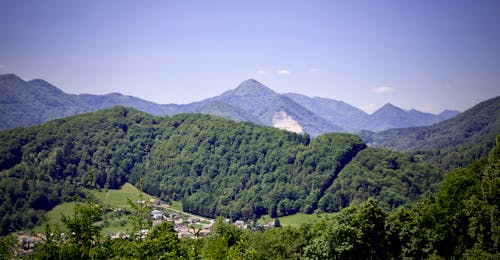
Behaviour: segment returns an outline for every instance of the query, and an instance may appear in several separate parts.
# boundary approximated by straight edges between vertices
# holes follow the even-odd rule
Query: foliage
[[[496,146],[487,157],[475,162],[469,167],[455,170],[447,174],[436,197],[436,202],[423,210],[427,227],[433,231],[432,243],[442,257],[462,256],[467,255],[473,256],[484,255],[498,255],[500,251],[500,203],[498,199],[500,195],[500,136],[498,136]]]
[[[161,224],[154,227],[149,235],[142,241],[138,242],[140,254],[140,258],[157,259],[175,259],[177,258],[182,259],[185,253],[179,244],[179,240],[173,226],[170,222],[165,222]]]
[[[49,122],[43,125],[0,132],[0,140],[4,145],[0,146],[0,193],[2,197],[0,207],[0,234],[5,234],[12,231],[27,227],[32,227],[44,212],[65,201],[71,201],[74,196],[84,197],[81,187],[117,188],[125,183],[132,168],[150,150],[154,143],[154,131],[157,126],[156,118],[137,111],[120,107],[113,109]]]
[[[494,147],[495,143],[495,136],[500,133],[500,97],[496,97],[479,104],[451,119],[431,126],[400,129],[391,129],[379,133],[363,132],[359,135],[371,146],[378,147],[383,147],[394,150],[401,151],[410,152],[421,158],[434,164],[447,171],[457,167],[465,167],[473,161],[487,155],[488,151]]]
[[[206,115],[188,114],[161,118],[148,115],[133,109],[117,107],[112,109],[52,121],[42,125],[0,132],[0,139],[4,145],[0,146],[0,188],[2,196],[0,207],[0,234],[6,234],[12,231],[33,227],[43,213],[62,202],[69,201],[75,196],[86,197],[81,188],[114,189],[130,182],[137,186],[142,178],[144,191],[168,201],[181,201],[184,211],[210,217],[221,215],[233,219],[253,219],[265,214],[275,218],[302,212],[311,213],[318,209],[328,212],[336,212],[354,202],[359,203],[372,196],[383,203],[385,209],[391,209],[401,205],[408,207],[422,194],[431,189],[430,183],[439,181],[433,169],[405,155],[366,148],[366,144],[356,136],[349,134],[325,134],[312,139],[307,134],[301,135],[272,128],[234,122]],[[383,181],[371,181],[377,176],[383,176]],[[376,157],[379,162],[372,163],[370,156]],[[114,199],[110,193],[108,199]]]
[[[15,255],[14,244],[15,246],[16,240],[14,235],[9,235],[7,236],[1,236],[0,239],[0,259],[13,259]]]
[[[438,193],[421,200],[410,209],[401,207],[391,212],[385,211],[377,200],[370,198],[358,205],[353,203],[328,219],[295,227],[282,227],[262,231],[238,228],[220,218],[217,219],[209,236],[196,239],[178,239],[172,224],[167,222],[154,227],[145,239],[116,239],[111,241],[104,239],[94,239],[88,251],[82,249],[76,250],[74,245],[90,245],[73,239],[66,242],[48,240],[40,245],[32,256],[36,259],[41,258],[80,258],[84,256],[95,259],[100,258],[155,259],[165,258],[178,259],[444,259],[498,259],[500,255],[500,204],[498,198],[500,194],[500,135],[496,147],[488,156],[466,168],[453,170],[446,175]],[[98,238],[91,227],[80,219],[77,230],[84,233],[89,232],[91,238]],[[98,212],[86,209],[83,213],[96,219]],[[93,207],[87,203],[86,207]]]
[[[411,156],[403,155],[389,150],[368,148],[360,152],[339,174],[327,191],[327,195],[322,197],[319,202],[319,208],[325,212],[335,212],[353,202],[358,204],[370,197],[376,198],[385,210],[390,211],[401,206],[408,208],[426,192],[435,192],[440,179],[440,173],[435,169],[429,167],[424,169],[421,165],[415,163],[415,159]]]
[[[36,258],[45,259],[104,259],[109,253],[103,246],[104,240],[102,239],[99,227],[94,224],[99,220],[103,211],[102,207],[93,200],[88,199],[86,203],[80,204],[75,203],[73,216],[63,216],[62,221],[67,233],[52,232],[48,224],[45,236],[46,242],[38,245],[36,249]]]

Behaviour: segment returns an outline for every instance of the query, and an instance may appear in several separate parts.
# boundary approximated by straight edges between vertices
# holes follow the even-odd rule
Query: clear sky
[[[138,97],[159,103],[189,103],[219,94],[252,77],[278,92],[292,92],[341,100],[370,112],[389,102],[406,109],[413,108],[436,113],[446,108],[464,110],[481,101],[500,95],[500,1],[473,0],[357,1],[271,1],[168,1],[78,1],[0,0],[0,74],[14,73],[26,80],[37,78],[45,79],[68,93],[83,93],[102,94],[117,92]]]

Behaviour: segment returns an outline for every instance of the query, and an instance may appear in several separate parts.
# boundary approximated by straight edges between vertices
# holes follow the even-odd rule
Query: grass
[[[182,202],[178,201],[172,201],[170,206],[171,208],[179,211],[183,211],[183,209]]]
[[[125,183],[119,190],[100,190],[92,191],[92,195],[103,204],[109,207],[114,208],[131,209],[131,207],[128,203],[128,199],[135,203],[140,200],[148,201],[153,197],[144,193],[142,195],[139,190],[129,183]],[[73,214],[75,202],[66,202],[61,204],[60,204],[45,214],[45,220],[42,224],[35,227],[33,231],[37,233],[44,232],[46,224],[53,226],[59,226],[62,230],[62,215],[69,216]],[[124,232],[132,229],[127,216],[115,217],[109,217],[110,213],[104,215],[104,219],[108,216],[109,225],[103,229],[103,233],[108,234],[118,232]],[[124,221],[126,225],[123,225]]]
[[[155,197],[142,193],[130,183],[126,183],[118,190],[97,190],[91,191],[91,194],[99,201],[107,207],[114,209],[125,209],[134,211],[127,201],[129,200],[136,204],[140,200],[148,202]],[[40,225],[33,228],[33,232],[40,233],[44,232],[46,224],[53,226],[58,226],[63,230],[62,219],[62,215],[72,216],[74,209],[75,202],[66,202],[57,206],[45,214],[45,221]],[[102,217],[109,223],[102,230],[103,234],[113,234],[119,232],[126,232],[132,230],[132,227],[129,216],[113,214],[113,212],[108,212]],[[182,203],[179,201],[173,201],[170,207],[175,210],[182,211]],[[97,225],[103,224],[101,220]]]
[[[137,203],[137,201],[141,200],[149,201],[153,197],[142,192],[142,199],[141,198],[141,192],[135,187],[129,183],[127,183],[122,186],[120,190],[94,191],[93,194],[96,198],[104,204],[111,207],[116,208],[130,208],[130,205],[127,203],[129,198],[133,203]]]
[[[122,217],[114,218],[108,218],[107,220],[109,224],[105,227],[102,229],[102,233],[106,235],[111,235],[120,232],[125,232],[127,233],[133,229],[133,227],[130,221],[129,216],[120,216]]]
[[[308,223],[312,223],[323,220],[331,219],[337,213],[320,213],[308,214],[302,213],[298,213],[296,214],[282,217],[278,217],[279,221],[282,226],[290,226],[297,227],[303,224]],[[266,215],[267,216],[262,216],[258,221],[258,223],[263,224],[264,224],[270,221],[274,221],[276,219],[271,218],[270,216]]]
[[[53,226],[57,225],[62,226],[62,217],[63,215],[67,216],[71,216],[74,211],[75,202],[66,202],[61,204],[60,204],[49,211],[44,215],[45,221],[40,225],[33,228],[33,231],[37,233],[41,233],[45,231],[45,228],[46,224]]]

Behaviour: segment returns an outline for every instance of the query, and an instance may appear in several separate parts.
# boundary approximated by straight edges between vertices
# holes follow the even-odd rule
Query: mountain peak
[[[387,103],[381,108],[395,108],[400,109],[400,108],[396,106],[391,103]]]
[[[44,91],[47,91],[47,93],[51,93],[51,95],[57,94],[64,95],[65,93],[61,90],[48,82],[44,80],[40,79],[36,79],[28,81],[28,84],[32,87],[38,88]]]
[[[407,112],[401,108],[398,107],[390,103],[386,103],[386,104],[377,110],[374,114],[379,113],[383,111],[396,111]]]
[[[444,110],[440,113],[438,115],[454,114],[458,114],[461,112],[457,110],[444,109],[446,110]]]
[[[458,115],[459,113],[460,115],[460,111],[456,110],[449,110],[447,109],[441,112],[441,113],[437,115],[441,120],[444,120],[449,119]]]
[[[46,81],[42,79],[34,79],[27,82],[30,83],[31,83],[39,85],[52,85]]]
[[[276,95],[277,93],[272,90],[259,82],[253,79],[248,79],[240,84],[233,92],[232,94],[234,95],[241,96],[259,96],[272,95]]]
[[[15,74],[11,73],[10,74],[6,74],[0,75],[0,79],[16,79],[23,80]]]

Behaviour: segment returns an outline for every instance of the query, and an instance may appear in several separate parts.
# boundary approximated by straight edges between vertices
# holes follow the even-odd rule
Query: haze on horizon
[[[114,92],[131,95],[162,104],[171,103],[187,103],[218,95],[247,79],[254,78],[277,92],[292,92],[341,100],[370,112],[389,102],[405,109],[413,108],[428,112],[438,113],[445,109],[464,110],[482,101],[500,95],[500,1],[277,1],[111,1],[24,1],[2,0],[0,4],[0,74],[14,73],[26,80],[41,78],[69,93],[104,94]]]

